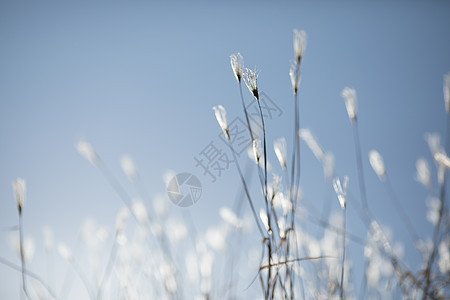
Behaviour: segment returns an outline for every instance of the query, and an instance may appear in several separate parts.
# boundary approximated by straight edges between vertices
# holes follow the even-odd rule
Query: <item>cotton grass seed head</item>
[[[220,105],[216,106],[214,106],[213,109],[215,113],[216,118],[219,124],[227,139],[228,140],[230,140],[230,135],[229,131],[228,126],[226,115],[226,111],[224,107]]]
[[[425,135],[425,139],[428,144],[430,151],[433,156],[437,153],[443,153],[444,151],[443,146],[442,148],[440,136],[438,133],[426,133]]]
[[[306,48],[306,41],[307,43],[306,35],[305,31],[301,30],[294,29],[293,32],[294,33],[293,42],[295,56],[298,64],[300,64],[305,50]]]
[[[260,211],[259,215],[262,222],[265,228],[268,232],[270,235],[271,233],[271,231],[269,225],[268,217],[264,209],[261,208]]]
[[[422,184],[427,188],[431,188],[431,173],[429,165],[425,158],[419,158],[416,163],[416,174],[415,179]]]
[[[26,188],[26,184],[25,180],[21,178],[17,178],[12,184],[15,198],[19,213],[20,214],[22,213],[23,205],[24,207]]]
[[[241,221],[233,211],[227,207],[221,207],[219,213],[222,219],[228,224],[232,226],[237,228],[241,226]]]
[[[386,172],[383,160],[380,154],[375,150],[371,150],[369,153],[369,160],[372,167],[375,172],[380,179],[381,180],[385,180],[386,176]]]
[[[58,246],[58,251],[61,256],[65,259],[69,261],[73,261],[74,258],[72,253],[71,251],[65,244],[61,243]]]
[[[351,88],[347,87],[342,90],[341,95],[345,100],[345,103],[348,114],[349,117],[352,122],[355,122],[357,117],[357,98],[356,91]]]
[[[301,79],[301,74],[299,68],[299,66],[297,62],[295,62],[291,64],[291,65],[289,73],[293,90],[294,95],[297,95]]]
[[[444,75],[444,83],[443,88],[445,104],[446,111],[449,115],[450,113],[450,72]]]
[[[305,128],[301,128],[299,134],[300,138],[304,140],[305,141],[307,145],[313,153],[316,158],[320,161],[324,158],[324,153],[322,149],[314,136],[310,130],[310,129]]]
[[[445,153],[439,152],[435,154],[434,153],[434,158],[437,163],[442,166],[446,168],[446,169],[450,169],[450,159]]]
[[[346,200],[348,184],[349,179],[346,175],[341,183],[341,180],[338,178],[334,178],[333,181],[333,185],[335,192],[337,196],[342,209],[345,209],[346,205]]]
[[[242,55],[239,53],[235,53],[230,56],[230,60],[233,71],[236,78],[239,83],[240,83],[243,75],[244,63],[244,61]]]
[[[287,165],[286,160],[287,152],[286,147],[287,149],[286,142],[286,141],[284,137],[282,137],[274,141],[274,150],[277,157],[283,170],[286,170]]]
[[[252,147],[254,158],[256,163],[259,164],[260,159],[262,154],[261,140],[256,138],[252,142]]]
[[[257,78],[259,74],[259,73],[256,69],[256,68],[253,70],[246,68],[243,77],[244,75],[244,80],[249,90],[256,99],[257,100],[259,100],[259,96],[257,82]]]
[[[84,157],[91,163],[95,166],[99,163],[99,158],[93,149],[91,145],[87,142],[83,140],[79,140],[81,141],[78,141],[77,146],[76,146],[79,153]]]
[[[136,168],[134,163],[132,159],[129,155],[123,155],[120,160],[120,163],[123,171],[126,175],[131,181],[135,181],[138,177],[137,169]]]

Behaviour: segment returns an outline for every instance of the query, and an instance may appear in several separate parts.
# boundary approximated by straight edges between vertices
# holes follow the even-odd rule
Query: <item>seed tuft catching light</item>
[[[230,135],[229,131],[228,126],[226,115],[226,111],[224,107],[220,105],[216,106],[214,106],[213,109],[215,113],[216,118],[221,128],[224,133],[227,140],[230,140]]]
[[[352,122],[355,122],[357,117],[357,98],[356,91],[351,88],[347,87],[342,90],[341,95],[345,100],[345,103],[348,114],[349,117]]]
[[[235,53],[230,56],[230,60],[233,71],[236,78],[239,83],[240,83],[243,76],[244,62],[242,55],[239,53]]]

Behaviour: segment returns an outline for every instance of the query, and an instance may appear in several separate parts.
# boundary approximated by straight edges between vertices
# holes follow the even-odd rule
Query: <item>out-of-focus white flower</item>
[[[48,253],[52,251],[54,246],[54,242],[53,233],[52,229],[48,226],[44,226],[43,229],[44,243],[45,249]]]
[[[323,159],[323,165],[324,175],[327,180],[331,180],[334,176],[334,157],[333,153],[329,152],[328,152],[324,154]]]
[[[226,111],[224,107],[220,105],[216,106],[214,106],[213,109],[215,111],[215,115],[218,122],[228,141],[229,139],[230,141],[230,135],[229,131],[228,126],[226,115]]]
[[[297,95],[301,79],[301,73],[299,69],[299,66],[297,62],[293,62],[295,63],[292,63],[289,71],[289,75],[290,77],[294,95]]]
[[[425,139],[428,144],[430,151],[433,156],[437,153],[446,153],[441,145],[440,135],[437,133],[426,133],[425,135]]]
[[[268,217],[264,209],[261,209],[260,212],[260,218],[264,226],[268,232],[270,235],[271,233],[271,231],[269,227]]]
[[[163,180],[166,186],[168,186],[170,181],[176,176],[176,172],[172,170],[166,170],[165,172],[164,170],[163,176]]]
[[[69,261],[73,261],[73,255],[71,251],[65,244],[61,243],[58,246],[58,251],[61,256],[65,259]]]
[[[231,55],[230,58],[231,65],[235,76],[238,82],[240,83],[243,75],[244,61],[244,60],[241,54],[240,53],[236,53]]]
[[[133,181],[137,179],[138,175],[137,170],[134,163],[132,159],[129,155],[123,155],[120,160],[120,163],[123,171],[131,181]]]
[[[444,153],[438,153],[440,152],[436,153],[435,152],[434,157],[435,161],[440,165],[448,169],[450,168],[450,158]]]
[[[450,238],[448,235],[446,238],[442,239],[438,247],[439,258],[437,262],[440,271],[444,274],[448,274],[450,271]]]
[[[25,180],[21,178],[17,178],[12,184],[16,202],[19,212],[20,215],[22,213],[23,205],[24,207],[26,188],[26,184]]]
[[[427,215],[427,219],[431,224],[436,225],[439,219],[439,213],[441,206],[441,202],[438,198],[432,197],[431,197],[427,199],[426,204],[428,208]]]
[[[349,117],[352,122],[355,122],[357,117],[357,98],[356,91],[351,88],[347,87],[342,90],[341,95],[345,100],[345,103],[348,114]]]
[[[430,188],[431,186],[431,175],[430,168],[427,162],[424,158],[419,158],[416,163],[416,175],[415,177],[417,181],[423,184],[426,188]]]
[[[241,221],[233,211],[227,207],[221,207],[219,211],[219,213],[222,219],[230,225],[236,227],[236,228],[241,226]]]
[[[342,181],[338,178],[334,178],[333,181],[333,185],[335,192],[337,196],[342,209],[344,209],[346,206],[346,200],[349,177],[345,176],[342,183],[340,182]]]
[[[259,164],[260,159],[262,154],[261,140],[257,138],[255,138],[252,143],[252,147],[254,158],[256,163]]]
[[[91,163],[95,166],[99,163],[99,158],[93,149],[91,145],[87,142],[83,140],[79,140],[81,141],[78,141],[77,146],[76,146],[79,153],[84,157]]]
[[[167,234],[171,240],[175,242],[179,241],[183,239],[187,236],[188,232],[188,230],[186,226],[183,222],[179,221],[171,220],[170,221],[167,225]]]
[[[283,170],[286,170],[287,165],[286,160],[287,151],[286,147],[286,141],[284,137],[282,137],[274,141],[274,150],[277,157]]]
[[[205,238],[207,242],[213,249],[218,250],[222,250],[225,248],[226,240],[225,242],[226,232],[222,228],[218,227],[210,227],[212,228],[208,228],[205,234]]]
[[[277,223],[278,225],[280,238],[284,239],[286,236],[286,223],[284,218],[280,218]]]
[[[23,250],[23,258],[26,262],[30,262],[32,259],[34,255],[35,249],[35,243],[33,238],[29,236],[25,236],[23,242],[22,246]],[[21,256],[20,245],[20,241],[18,235],[12,233],[9,237],[9,243],[12,249],[16,252],[19,257]]]
[[[448,73],[444,75],[444,83],[443,88],[445,104],[446,111],[449,115],[450,113],[450,73]]]
[[[35,243],[33,238],[29,236],[27,236],[24,238],[23,245],[23,251],[24,259],[26,262],[30,262],[32,259],[34,255],[35,251]]]
[[[132,208],[134,215],[135,215],[139,222],[144,223],[148,221],[148,216],[147,209],[145,205],[141,200],[137,200],[137,201],[133,203]]]
[[[295,56],[298,63],[300,63],[306,48],[306,34],[303,30],[299,30],[295,29],[293,31],[294,35],[293,42]]]
[[[104,242],[108,239],[109,235],[109,231],[104,227],[100,227],[96,232],[96,234],[95,235],[99,242]]]
[[[249,90],[257,100],[259,100],[259,96],[257,82],[257,78],[259,74],[255,67],[255,70],[253,70],[246,68],[243,77],[244,75],[244,80]]]
[[[124,230],[125,226],[130,214],[129,209],[126,207],[122,207],[119,211],[116,217],[116,232],[120,233],[121,232]]]
[[[304,140],[305,141],[307,145],[313,153],[316,158],[320,161],[321,161],[324,155],[324,153],[310,129],[305,128],[301,128],[299,134],[300,138]]]
[[[380,154],[375,150],[371,150],[369,153],[369,160],[372,167],[375,172],[382,181],[385,180],[386,176],[386,172],[383,160]]]

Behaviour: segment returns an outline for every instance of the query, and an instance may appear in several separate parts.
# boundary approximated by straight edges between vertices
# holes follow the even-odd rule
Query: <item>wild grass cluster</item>
[[[47,274],[37,274],[32,270],[33,240],[26,237],[23,222],[25,206],[26,182],[19,177],[13,184],[18,216],[18,225],[11,229],[11,246],[18,255],[18,261],[13,262],[0,257],[0,264],[22,275],[19,293],[23,299],[66,299],[71,295],[75,281],[82,283],[86,297],[92,299],[384,299],[402,298],[407,299],[448,299],[450,295],[450,244],[447,184],[450,162],[450,73],[444,76],[444,112],[447,116],[448,127],[442,145],[440,135],[427,132],[425,139],[429,146],[434,162],[418,157],[416,180],[429,191],[428,210],[424,216],[433,226],[433,231],[426,236],[420,236],[398,197],[380,153],[375,150],[362,154],[358,119],[357,94],[355,88],[343,87],[341,95],[348,114],[354,139],[355,165],[358,178],[350,178],[335,169],[333,153],[323,150],[310,130],[301,126],[301,90],[302,64],[306,51],[306,35],[304,31],[294,30],[293,46],[294,54],[289,74],[292,88],[292,103],[293,121],[291,145],[284,136],[270,142],[266,137],[268,130],[260,102],[259,71],[245,67],[241,53],[231,54],[230,61],[250,140],[249,159],[253,160],[259,193],[254,193],[248,184],[251,180],[242,169],[233,147],[233,132],[229,129],[225,109],[222,105],[215,106],[213,110],[233,156],[242,194],[233,207],[222,207],[218,213],[220,218],[217,224],[203,230],[196,228],[187,208],[178,214],[166,195],[151,197],[131,157],[125,155],[120,161],[123,171],[134,185],[136,197],[132,197],[88,142],[80,141],[77,145],[78,152],[101,173],[122,200],[124,206],[117,214],[116,225],[113,231],[89,219],[84,223],[79,237],[83,246],[78,249],[71,249],[62,241],[55,242],[49,227],[43,229],[47,258]],[[366,158],[386,189],[389,201],[422,257],[421,268],[413,269],[403,258],[406,250],[374,216],[367,193],[363,167]],[[305,143],[323,167],[325,182],[332,187],[341,209],[326,219],[303,199],[301,191],[302,179],[309,174],[302,166],[301,142]],[[365,228],[366,236],[355,235],[346,225],[348,207],[359,217]],[[364,257],[363,267],[356,264],[345,251],[349,244],[359,245]],[[52,273],[56,252],[64,259],[68,267],[66,274],[57,275]],[[245,104],[245,97],[251,97],[258,105],[260,115],[256,122],[250,117]],[[310,234],[305,226],[311,223],[321,228],[321,235]],[[350,276],[356,267],[362,271],[360,281],[356,282]],[[273,151],[279,162],[269,162],[269,151]],[[60,286],[55,285],[55,275],[64,278]],[[359,190],[359,195],[350,194],[350,190]],[[81,252],[86,259],[78,260]],[[243,93],[246,86],[251,94]],[[431,179],[436,173],[437,181]]]

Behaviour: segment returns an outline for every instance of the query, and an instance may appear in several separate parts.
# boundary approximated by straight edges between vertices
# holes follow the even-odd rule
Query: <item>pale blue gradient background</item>
[[[55,230],[56,239],[74,246],[81,221],[89,215],[113,228],[117,211],[122,205],[119,198],[97,170],[78,154],[74,146],[80,137],[89,141],[126,188],[133,192],[117,161],[124,153],[131,154],[152,196],[166,191],[161,175],[168,169],[196,174],[203,183],[203,195],[199,202],[189,209],[201,229],[217,222],[219,207],[226,205],[231,206],[240,186],[235,169],[230,167],[214,184],[196,167],[193,159],[220,131],[211,108],[219,103],[226,106],[230,120],[237,115],[242,116],[238,88],[229,64],[229,54],[240,51],[247,65],[260,69],[259,85],[285,113],[279,118],[268,121],[268,144],[284,134],[291,146],[293,101],[288,72],[292,55],[292,29],[304,29],[308,36],[300,94],[301,126],[312,130],[324,149],[334,151],[338,173],[349,175],[351,193],[359,197],[351,127],[340,92],[346,85],[355,88],[358,94],[359,122],[369,203],[380,223],[391,226],[395,238],[405,244],[405,260],[413,270],[417,270],[420,258],[387,198],[385,189],[369,166],[366,153],[373,148],[381,153],[397,193],[421,237],[430,236],[432,228],[425,218],[427,191],[414,180],[416,159],[423,156],[431,163],[434,181],[436,171],[424,139],[425,132],[439,132],[444,138],[446,123],[442,87],[443,75],[450,70],[450,3],[444,1],[364,2],[359,1],[307,3],[219,3],[197,2],[186,4],[174,2],[79,2],[75,3],[43,2],[26,4],[0,1],[0,10],[0,228],[15,225],[18,219],[10,182],[20,176],[27,180],[27,195],[24,224],[25,232],[35,237],[37,250],[31,269],[39,272],[43,267],[42,226],[49,225]],[[338,201],[323,182],[322,166],[302,144],[302,185],[305,199],[321,208],[324,196],[334,210],[338,210]],[[0,296],[4,299],[18,299],[19,274],[0,265]],[[0,255],[18,263],[17,257],[7,245],[7,232],[1,231]],[[364,237],[361,223],[353,211],[349,211],[348,230]],[[349,250],[349,255],[361,259],[362,247],[355,246]],[[269,157],[279,172],[272,150]],[[252,98],[244,89],[247,102]]]

